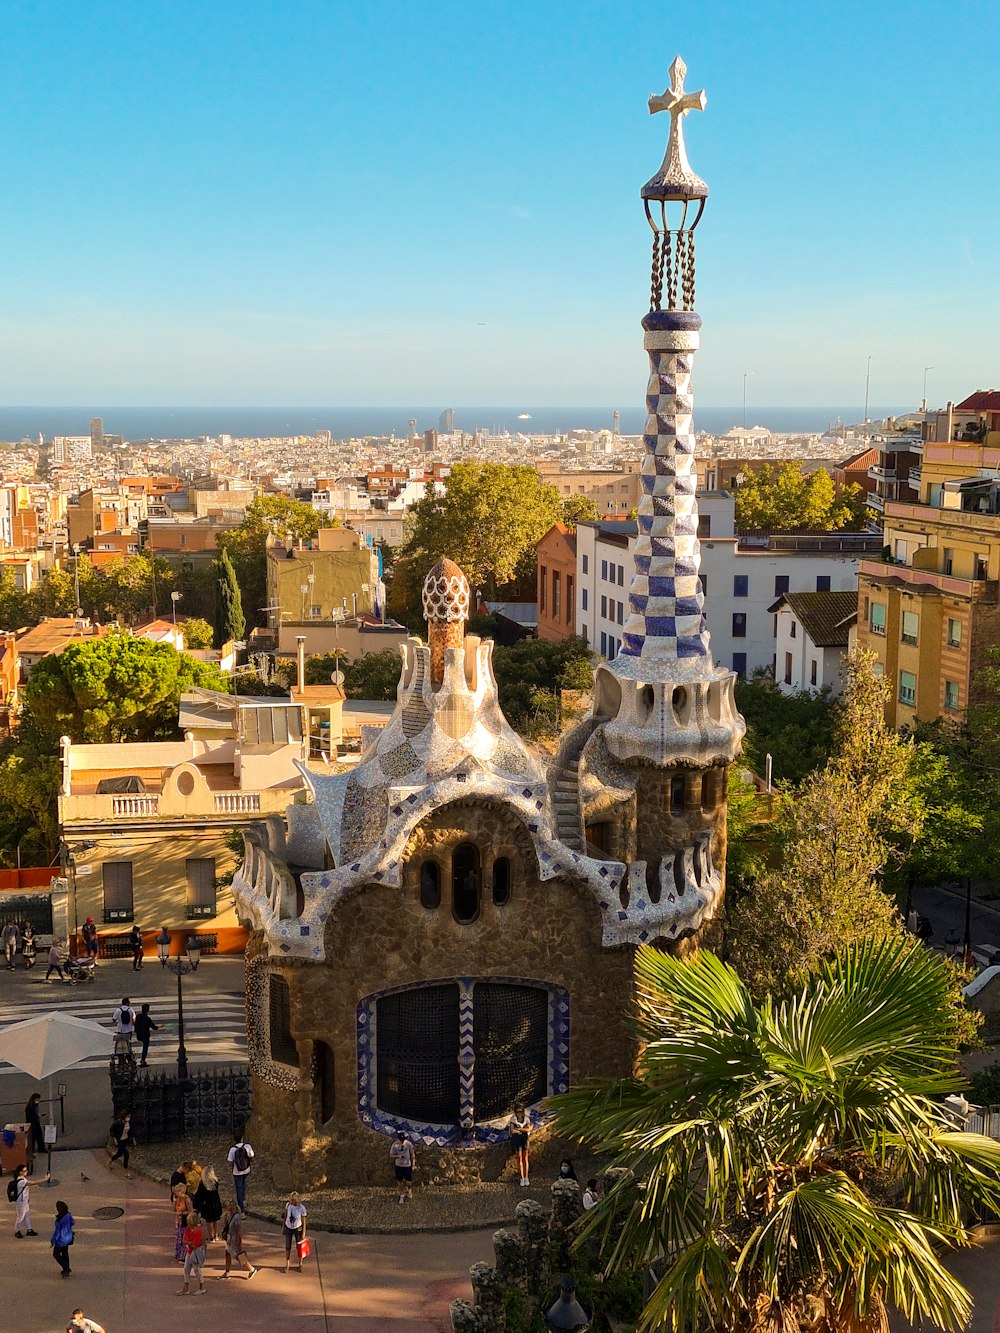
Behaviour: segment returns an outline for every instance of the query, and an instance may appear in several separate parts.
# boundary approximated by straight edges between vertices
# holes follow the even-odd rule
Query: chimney
[[[304,690],[305,686],[305,652],[306,636],[300,635],[296,637],[297,647],[297,687],[300,692]]]

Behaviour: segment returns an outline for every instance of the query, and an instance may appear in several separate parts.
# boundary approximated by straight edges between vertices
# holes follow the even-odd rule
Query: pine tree
[[[216,604],[215,631],[215,646],[221,648],[226,642],[244,640],[246,625],[239,584],[232,561],[227,550],[223,547],[217,559],[216,566],[219,580]]]

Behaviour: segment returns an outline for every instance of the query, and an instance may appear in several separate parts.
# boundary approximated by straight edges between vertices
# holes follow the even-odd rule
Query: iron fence
[[[251,1112],[251,1080],[248,1066],[202,1069],[182,1080],[172,1073],[153,1073],[146,1069],[135,1069],[126,1062],[113,1062],[110,1068],[110,1082],[114,1110],[131,1108],[133,1130],[138,1140],[148,1142],[176,1141],[193,1134],[227,1133],[235,1137],[242,1129]]]

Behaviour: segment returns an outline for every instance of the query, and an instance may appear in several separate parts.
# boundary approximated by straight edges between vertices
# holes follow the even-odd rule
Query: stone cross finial
[[[707,187],[691,170],[686,154],[683,135],[682,118],[691,110],[704,110],[707,100],[704,90],[692,93],[683,90],[687,67],[679,55],[670,67],[670,84],[663,94],[650,96],[648,102],[650,114],[666,111],[671,115],[671,125],[667,148],[660,170],[642,191],[645,197],[656,197],[657,193],[676,195],[690,194],[697,196],[707,193]]]

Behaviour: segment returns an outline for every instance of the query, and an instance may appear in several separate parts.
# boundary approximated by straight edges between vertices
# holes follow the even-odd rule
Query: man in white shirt
[[[104,1328],[97,1322],[88,1318],[81,1308],[77,1308],[73,1313],[66,1333],[105,1333]]]
[[[250,1173],[253,1159],[255,1155],[252,1146],[241,1136],[229,1151],[227,1160],[231,1164],[237,1205],[240,1211],[245,1211],[246,1189],[248,1177]]]

